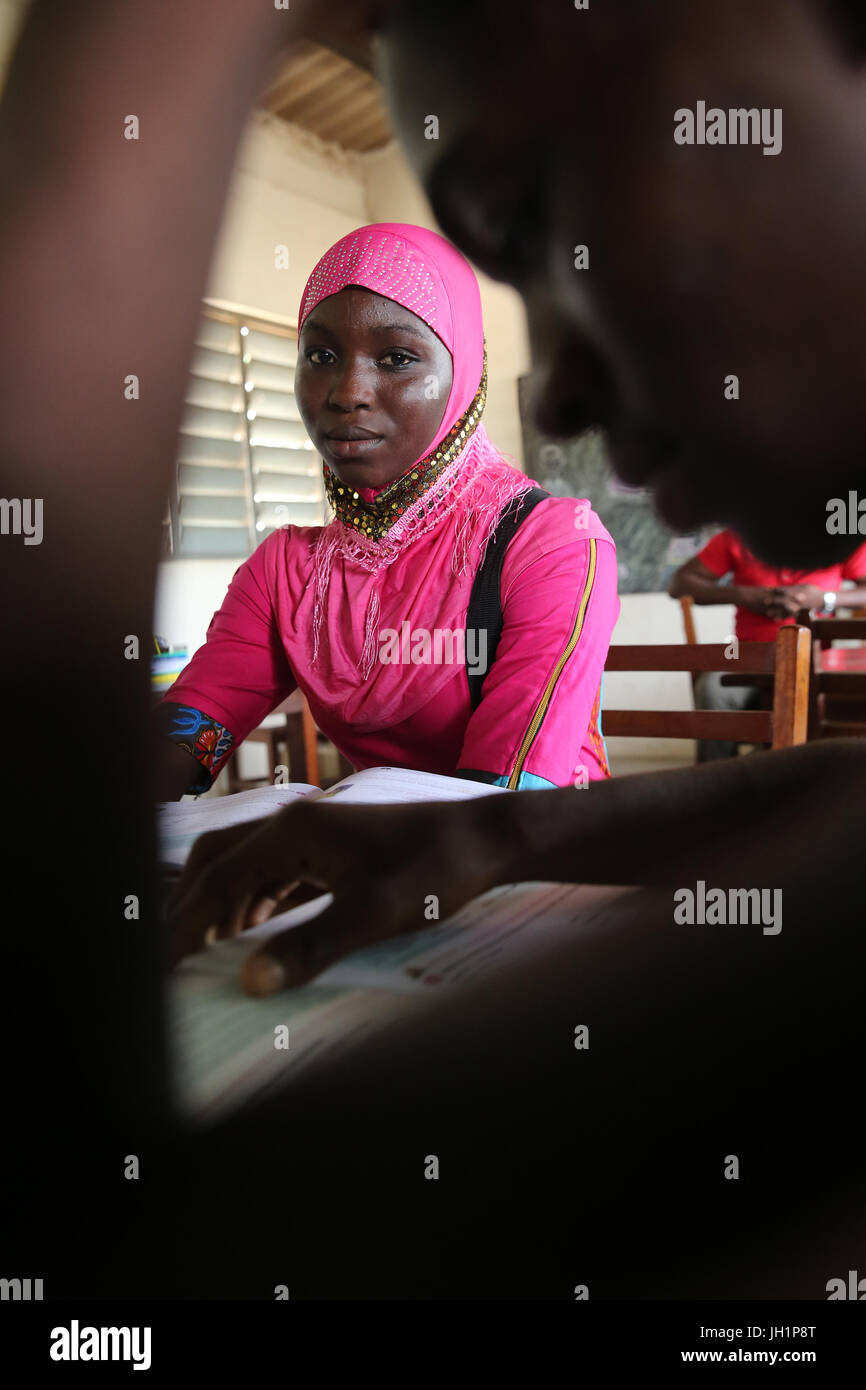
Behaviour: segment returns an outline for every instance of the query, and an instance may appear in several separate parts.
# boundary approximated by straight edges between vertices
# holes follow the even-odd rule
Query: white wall
[[[309,274],[327,247],[367,219],[364,185],[354,157],[267,113],[257,112],[251,117],[237,160],[209,282],[208,298],[225,306],[296,323],[300,297]],[[284,246],[288,249],[288,269],[275,267],[275,247]]]
[[[193,559],[168,562],[161,566],[154,615],[154,632],[168,640],[172,647],[187,647],[191,656],[205,641],[207,627],[213,614],[221,604],[230,580],[243,560],[235,559]]]

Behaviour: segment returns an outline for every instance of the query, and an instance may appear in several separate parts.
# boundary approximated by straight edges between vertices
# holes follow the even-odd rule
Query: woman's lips
[[[382,444],[384,437],[377,436],[354,439],[339,439],[328,437],[326,439],[327,451],[333,458],[342,460],[364,456],[374,451]]]

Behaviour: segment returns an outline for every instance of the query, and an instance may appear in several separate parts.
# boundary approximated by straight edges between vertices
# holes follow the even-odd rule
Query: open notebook
[[[160,804],[157,823],[161,864],[179,866],[184,863],[195,839],[201,834],[272,814],[299,799],[339,799],[340,804],[386,804],[467,799],[481,795],[503,793],[505,789],[463,779],[390,767],[378,767],[351,774],[327,790],[305,783],[278,784],[227,796]]]
[[[287,1082],[310,1063],[333,1059],[363,1036],[384,1029],[416,1012],[423,1001],[521,958],[552,939],[600,927],[614,899],[629,890],[555,884],[520,884],[493,889],[449,919],[355,952],[302,988],[265,999],[250,999],[237,983],[243,957],[270,935],[315,917],[332,900],[328,894],[284,913],[232,941],[220,942],[183,962],[169,977],[169,1035],[178,1103],[186,1112],[207,1118]],[[303,784],[286,784],[224,797],[165,806],[158,811],[161,861],[180,866],[199,833],[270,814],[300,797],[338,797],[344,803],[403,803],[426,800],[458,800],[502,791],[486,784],[398,769],[378,768],[354,774],[326,792]]]

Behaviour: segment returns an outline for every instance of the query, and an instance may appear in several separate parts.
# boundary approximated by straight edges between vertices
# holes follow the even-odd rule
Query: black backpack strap
[[[500,586],[502,568],[508,545],[519,527],[537,505],[551,495],[538,487],[533,487],[509,502],[503,511],[488,542],[484,559],[475,576],[467,612],[466,629],[477,633],[486,630],[486,648],[480,647],[476,638],[475,651],[486,651],[485,671],[467,670],[472,710],[476,709],[480,703],[484,679],[493,665],[503,623]]]

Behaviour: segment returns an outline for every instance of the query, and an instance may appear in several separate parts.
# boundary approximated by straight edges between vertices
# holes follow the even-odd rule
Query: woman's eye
[[[417,360],[408,353],[396,350],[385,355],[385,356],[379,360],[389,366],[403,367]]]
[[[319,359],[326,358],[333,358],[333,353],[326,349],[311,349],[306,354],[307,360],[311,362],[315,365],[327,365],[327,363]]]

